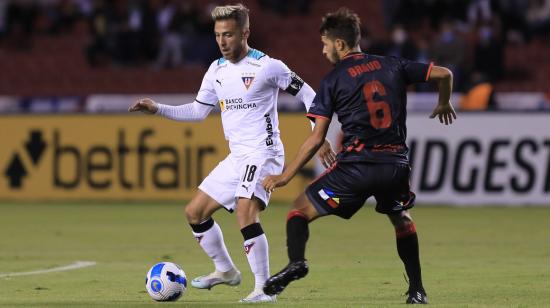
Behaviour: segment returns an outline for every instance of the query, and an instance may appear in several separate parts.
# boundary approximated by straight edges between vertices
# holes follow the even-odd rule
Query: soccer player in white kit
[[[216,104],[220,105],[222,122],[225,136],[229,143],[230,153],[200,184],[197,193],[185,208],[186,217],[200,246],[213,261],[215,268],[213,273],[195,278],[191,283],[194,288],[207,289],[219,284],[238,285],[241,280],[241,275],[232,260],[225,246],[221,229],[211,216],[217,209],[224,208],[230,212],[235,211],[244,241],[243,245],[250,266],[255,278],[255,289],[240,302],[273,302],[277,298],[264,294],[262,288],[269,275],[268,243],[259,221],[259,213],[267,207],[270,195],[261,185],[263,179],[270,174],[281,174],[284,163],[284,151],[278,126],[277,99],[279,89],[283,89],[303,102],[308,110],[315,95],[311,87],[290,70],[284,63],[248,46],[247,40],[250,34],[248,11],[241,3],[237,5],[219,6],[213,9],[212,16],[215,22],[214,30],[217,42],[223,57],[213,62],[204,76],[201,87],[194,102],[178,106],[171,106],[159,104],[148,98],[138,100],[128,109],[162,116],[179,121],[201,121],[210,113]],[[330,165],[336,158],[327,141],[318,154],[325,165]]]

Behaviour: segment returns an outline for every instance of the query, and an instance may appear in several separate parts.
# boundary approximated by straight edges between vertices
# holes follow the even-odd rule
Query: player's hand
[[[288,181],[282,174],[280,175],[270,175],[268,176],[263,180],[262,185],[266,191],[270,193],[273,192],[276,187],[280,187],[285,186],[288,182]]]
[[[144,98],[137,100],[133,105],[129,107],[128,111],[132,112],[139,111],[140,111],[147,114],[154,114],[157,112],[158,108],[158,104],[154,101],[151,99],[147,98]]]
[[[329,141],[325,139],[324,143],[322,144],[317,153],[318,156],[321,162],[325,168],[329,168],[336,160],[336,154],[333,150]]]
[[[452,124],[453,119],[457,119],[456,114],[451,104],[447,103],[448,104],[438,104],[430,116],[431,119],[436,118],[434,117],[438,116],[440,123],[447,125]]]

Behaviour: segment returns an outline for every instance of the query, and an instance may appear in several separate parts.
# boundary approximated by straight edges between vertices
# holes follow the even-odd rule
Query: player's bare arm
[[[434,81],[438,83],[439,99],[438,105],[435,108],[429,118],[434,118],[438,116],[440,122],[446,125],[452,124],[453,118],[456,119],[456,114],[450,100],[452,89],[453,77],[452,72],[448,69],[444,67],[437,66],[433,66],[428,77],[428,81]]]
[[[147,114],[155,114],[158,110],[158,104],[153,100],[149,98],[143,98],[136,101],[135,101],[133,105],[129,107],[128,111],[132,112],[139,111],[140,111]]]
[[[284,171],[281,175],[270,175],[265,178],[262,184],[266,191],[271,192],[274,188],[286,185],[296,174],[314,155],[324,142],[328,129],[330,123],[330,119],[321,118],[317,118],[315,127],[311,133],[306,139],[300,148],[297,155]]]

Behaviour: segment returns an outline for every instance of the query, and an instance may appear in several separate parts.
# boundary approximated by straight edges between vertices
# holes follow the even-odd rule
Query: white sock
[[[214,222],[213,226],[205,232],[199,233],[192,232],[199,244],[210,258],[211,258],[215,266],[216,270],[222,272],[226,272],[234,268],[235,268],[234,264],[228,252],[224,242],[223,235],[221,229],[218,224]]]
[[[255,277],[255,290],[262,290],[266,280],[269,278],[269,253],[268,242],[264,233],[260,235],[255,237],[244,241],[244,249],[250,266],[253,273]]]

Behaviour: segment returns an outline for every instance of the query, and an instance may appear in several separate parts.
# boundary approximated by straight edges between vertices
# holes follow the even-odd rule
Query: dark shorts
[[[336,215],[346,219],[351,218],[364,204],[369,197],[374,196],[376,200],[376,211],[385,214],[390,214],[409,209],[414,206],[415,194],[410,191],[410,167],[406,164],[383,164],[361,163],[344,163],[340,162],[333,166],[306,188],[306,195],[321,215]]]

